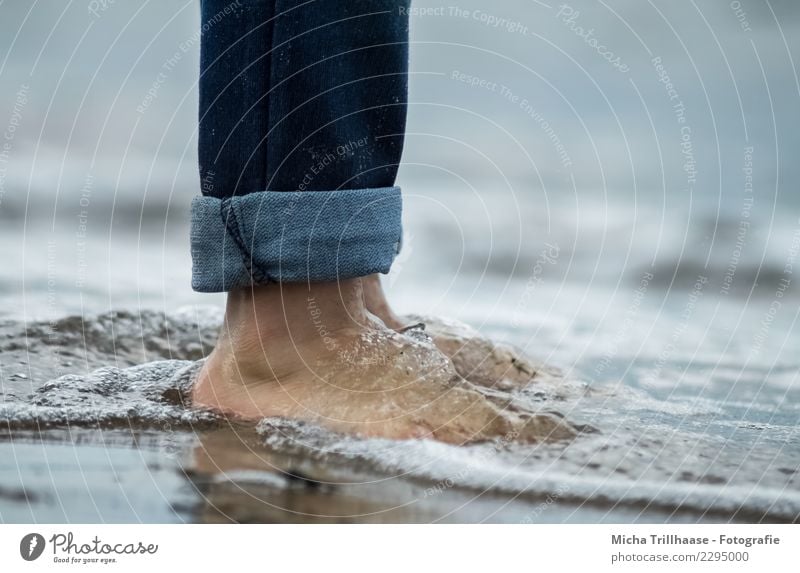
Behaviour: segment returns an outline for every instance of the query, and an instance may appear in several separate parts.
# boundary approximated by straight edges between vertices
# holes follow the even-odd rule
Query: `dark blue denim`
[[[199,164],[202,193],[192,205],[193,289],[213,293],[253,284],[292,281],[328,281],[388,271],[401,243],[401,196],[394,184],[402,152],[407,105],[408,37],[408,1],[356,0],[203,0],[199,121]]]

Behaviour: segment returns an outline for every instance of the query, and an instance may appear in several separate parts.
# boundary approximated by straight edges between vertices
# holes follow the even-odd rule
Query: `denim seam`
[[[274,72],[274,68],[273,61],[275,57],[275,32],[274,30],[277,20],[282,13],[276,2],[268,2],[268,9],[271,10],[269,17],[273,25],[267,27],[267,45],[268,49],[267,56],[264,60],[266,69],[265,72],[265,77],[269,78],[269,82],[270,88],[263,98],[264,114],[268,125],[274,125],[271,117],[273,106],[272,100],[275,83],[273,76]],[[270,172],[269,159],[269,139],[270,129],[259,143],[262,149],[262,177],[261,188],[265,189],[270,186],[268,180]]]
[[[263,284],[273,282],[267,273],[263,271],[255,260],[241,235],[240,228],[231,197],[223,199],[220,203],[220,213],[224,227],[235,243],[239,251],[246,270],[251,278],[259,284]]]

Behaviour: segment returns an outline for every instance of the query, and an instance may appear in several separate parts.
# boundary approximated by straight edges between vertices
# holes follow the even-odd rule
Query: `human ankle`
[[[246,341],[262,340],[290,339],[295,343],[300,343],[348,328],[362,328],[368,325],[369,321],[363,298],[361,279],[355,278],[336,282],[314,283],[281,283],[237,289],[228,294],[224,323],[221,337],[225,337],[235,347]]]
[[[393,329],[397,330],[401,329],[404,325],[403,321],[394,313],[385,295],[379,274],[373,274],[367,276],[362,279],[365,303],[368,311],[382,320],[387,327]]]

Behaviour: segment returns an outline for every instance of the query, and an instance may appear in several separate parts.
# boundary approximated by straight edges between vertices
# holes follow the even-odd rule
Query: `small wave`
[[[219,417],[208,411],[186,407],[188,391],[201,363],[169,359],[127,368],[103,367],[85,375],[66,375],[43,384],[25,400],[0,404],[0,416],[11,429],[43,428],[62,426],[138,427],[172,427],[195,428],[216,425]]]
[[[424,497],[451,487],[465,488],[479,492],[500,492],[537,499],[555,495],[560,501],[612,508],[619,506],[644,512],[649,508],[672,512],[688,513],[730,518],[796,521],[800,515],[800,495],[785,480],[787,472],[777,467],[775,485],[754,485],[749,474],[741,483],[731,484],[728,479],[708,472],[711,467],[722,473],[735,473],[738,464],[729,464],[727,460],[716,460],[711,464],[699,457],[687,465],[685,456],[677,466],[693,467],[702,475],[695,475],[686,468],[675,475],[674,466],[651,472],[652,477],[636,476],[637,468],[644,473],[653,462],[652,456],[644,456],[626,468],[620,457],[640,453],[632,449],[629,433],[623,439],[601,435],[587,438],[570,446],[572,453],[557,445],[517,446],[499,446],[495,443],[475,446],[455,446],[429,441],[397,441],[374,439],[366,440],[340,436],[311,425],[278,419],[264,419],[257,428],[268,448],[341,463],[365,462],[376,472],[396,477],[416,478],[428,485]],[[641,450],[659,451],[656,445],[645,442]],[[676,450],[664,451],[663,446],[660,453],[674,455]],[[612,452],[606,456],[596,454],[603,451]],[[620,475],[620,468],[629,476]]]

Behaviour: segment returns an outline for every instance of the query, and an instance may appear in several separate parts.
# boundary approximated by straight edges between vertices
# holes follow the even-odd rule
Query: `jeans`
[[[408,1],[368,0],[201,0],[202,25],[199,116],[199,168],[202,194],[191,203],[192,288],[202,292],[220,292],[239,287],[277,282],[328,281],[388,272],[401,244],[401,196],[395,180],[403,146],[407,104],[408,40]]]

